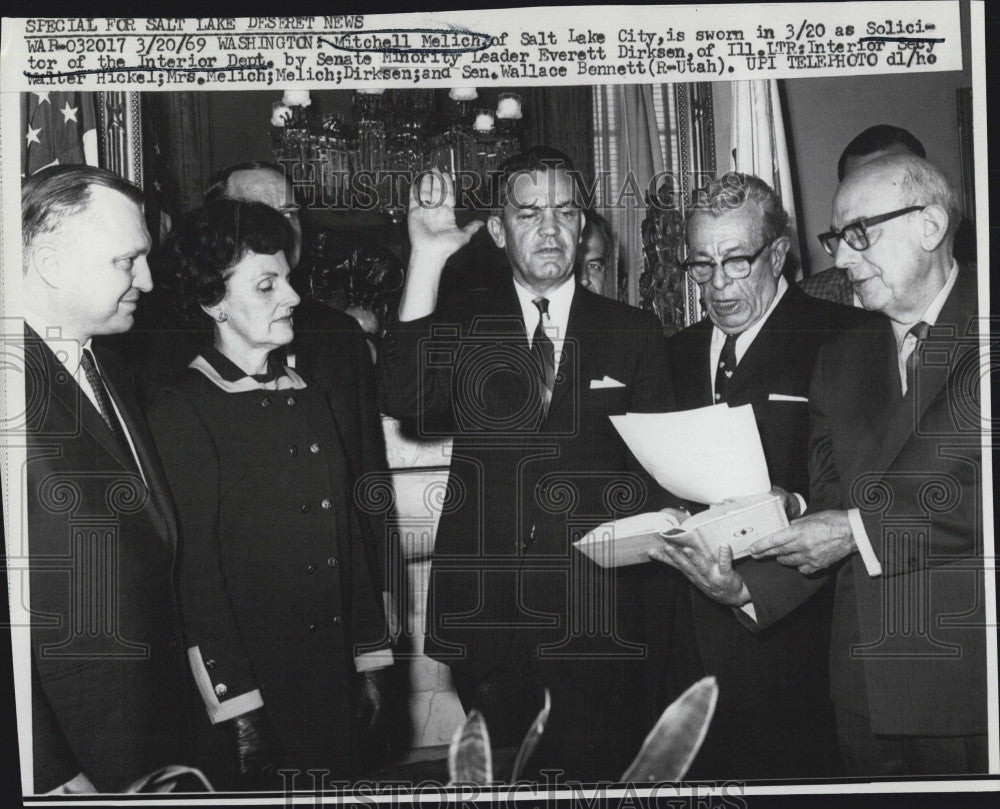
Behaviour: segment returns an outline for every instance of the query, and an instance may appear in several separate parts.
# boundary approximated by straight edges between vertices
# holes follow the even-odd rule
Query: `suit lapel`
[[[710,319],[706,318],[671,338],[671,370],[680,408],[689,409],[714,404],[710,369],[711,345],[713,326]]]
[[[939,397],[961,358],[967,356],[967,352],[960,350],[977,310],[976,283],[975,274],[960,268],[959,275],[930,335],[921,350],[924,359],[918,363],[915,390],[898,399],[898,406],[889,410],[881,441],[873,443],[869,459],[875,469],[888,469],[913,433],[923,415],[934,400]],[[879,373],[873,373],[871,380],[892,380],[899,392],[897,349],[891,326],[886,326],[892,352]],[[948,355],[948,362],[939,364],[930,361],[933,356]]]
[[[66,410],[75,423],[92,438],[96,441],[117,461],[124,466],[131,466],[132,462],[124,454],[124,450],[107,426],[99,412],[76,381],[69,381],[65,366],[57,359],[48,346],[29,326],[25,325],[26,349],[37,357],[38,366],[45,375],[47,390],[53,400]]]
[[[896,367],[896,344],[889,321],[885,319],[879,322],[879,330],[873,334],[867,332],[857,346],[854,361],[848,364],[855,370],[851,377],[851,389],[843,392],[840,401],[844,408],[842,419],[853,428],[846,434],[853,436],[856,442],[845,455],[854,469],[869,468],[868,462],[885,440],[891,421],[899,410],[901,399],[901,388]]]
[[[120,413],[133,444],[146,481],[150,496],[146,506],[160,534],[173,546],[176,542],[177,530],[172,503],[164,473],[146,422],[133,398],[128,392],[130,388],[116,358],[100,346],[94,346],[106,386]]]
[[[801,310],[802,303],[798,298],[806,296],[793,285],[790,285],[767,319],[739,362],[726,386],[727,399],[738,398],[737,394],[749,383],[758,382],[762,379],[773,380],[779,367],[775,367],[776,358],[780,358],[785,353],[784,345],[802,327],[795,314]]]
[[[566,335],[562,348],[563,356],[558,368],[558,372],[548,413],[550,419],[569,391],[574,390],[578,380],[587,379],[586,369],[592,365],[595,355],[599,353],[601,341],[598,332],[599,319],[595,304],[595,295],[577,285],[574,293],[567,324]]]

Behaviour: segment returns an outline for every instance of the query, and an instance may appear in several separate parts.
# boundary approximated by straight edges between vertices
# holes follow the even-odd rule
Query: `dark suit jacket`
[[[366,541],[368,562],[373,579],[383,590],[390,590],[390,583],[400,580],[402,557],[396,536],[390,537],[385,521],[392,515],[385,512],[381,498],[371,496],[373,484],[385,482],[388,476],[384,438],[377,398],[375,372],[366,338],[356,320],[349,315],[304,296],[294,312],[295,338],[289,352],[294,353],[296,367],[305,378],[318,384],[325,390],[341,432],[353,479],[357,481],[354,500],[360,514],[370,525],[370,539]]]
[[[524,635],[550,670],[546,677],[596,692],[636,686],[644,656],[640,579],[645,565],[611,571],[600,569],[570,547],[571,542],[599,524],[622,514],[642,510],[652,487],[643,476],[607,416],[632,411],[664,411],[672,405],[661,325],[653,316],[576,287],[559,372],[547,418],[541,420],[525,327],[512,280],[500,290],[473,290],[441,303],[433,316],[391,327],[379,361],[380,394],[387,413],[416,420],[422,434],[455,435],[447,495],[436,540],[428,599],[427,654],[471,676],[481,676],[504,660],[516,632]],[[615,379],[621,386],[591,388],[592,380]]]
[[[35,791],[50,791],[82,770],[100,791],[122,791],[137,778],[164,765],[191,763],[186,722],[185,668],[174,589],[174,560],[177,531],[173,507],[159,460],[145,422],[131,394],[129,376],[114,354],[94,343],[94,352],[108,388],[132,436],[149,487],[131,470],[133,466],[90,401],[41,339],[26,327],[26,400],[29,404],[27,477],[30,584]]]
[[[857,322],[864,315],[857,310],[812,298],[791,284],[743,356],[727,385],[727,402],[732,406],[752,404],[772,484],[808,496],[808,392],[817,351],[834,334]],[[729,608],[714,601],[690,586],[696,641],[705,672],[719,678],[721,704],[739,713],[764,714],[818,706],[828,703],[827,655],[833,595],[829,587],[766,631],[750,635]],[[668,342],[673,380],[680,410],[712,405],[713,388],[710,370],[710,349],[713,325],[707,318],[673,336]],[[799,573],[776,562],[747,559],[736,563],[739,573],[752,566],[773,581],[799,578]],[[770,400],[771,394],[800,397],[802,401]]]
[[[884,572],[871,578],[858,554],[851,555],[830,572],[836,579],[831,664],[832,696],[839,707],[870,717],[874,733],[912,735],[957,735],[987,732],[983,583],[982,504],[979,390],[981,369],[975,319],[977,309],[976,274],[963,269],[924,347],[913,390],[901,397],[894,335],[888,320],[871,321],[829,342],[820,353],[810,395],[810,510],[859,508],[869,538]],[[766,627],[788,612],[815,583],[803,576],[797,588],[782,589],[745,576],[756,606],[759,625]]]

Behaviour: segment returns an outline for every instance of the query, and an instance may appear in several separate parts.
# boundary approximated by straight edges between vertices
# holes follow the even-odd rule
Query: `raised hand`
[[[412,185],[408,218],[408,232],[413,253],[426,258],[439,258],[443,261],[466,244],[483,225],[483,221],[475,220],[462,228],[457,227],[455,215],[456,200],[453,181],[449,173],[433,169],[423,173]]]
[[[478,220],[471,222],[463,228],[458,228],[455,217],[455,196],[453,180],[448,173],[430,169],[411,185],[408,229],[411,246],[410,262],[397,315],[401,322],[414,320],[430,314],[435,310],[441,274],[448,258],[467,243],[484,223]]]

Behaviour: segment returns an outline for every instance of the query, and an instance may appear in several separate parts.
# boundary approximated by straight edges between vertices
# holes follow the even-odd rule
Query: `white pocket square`
[[[776,401],[799,402],[808,403],[808,397],[795,396],[773,393],[769,394],[769,401]]]
[[[598,380],[596,379],[590,381],[590,389],[622,388],[626,385],[608,376],[604,376],[603,379]]]

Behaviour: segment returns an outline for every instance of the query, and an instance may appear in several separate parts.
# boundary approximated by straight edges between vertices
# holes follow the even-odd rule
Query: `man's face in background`
[[[601,228],[588,223],[584,231],[578,254],[580,284],[598,294],[603,294],[606,281],[606,273],[609,262],[611,246],[607,242]]]
[[[237,170],[229,177],[226,187],[226,197],[236,200],[263,203],[283,214],[295,232],[296,240],[292,255],[288,256],[290,267],[294,268],[299,262],[302,244],[302,229],[298,214],[299,208],[291,185],[280,172],[269,168]]]

